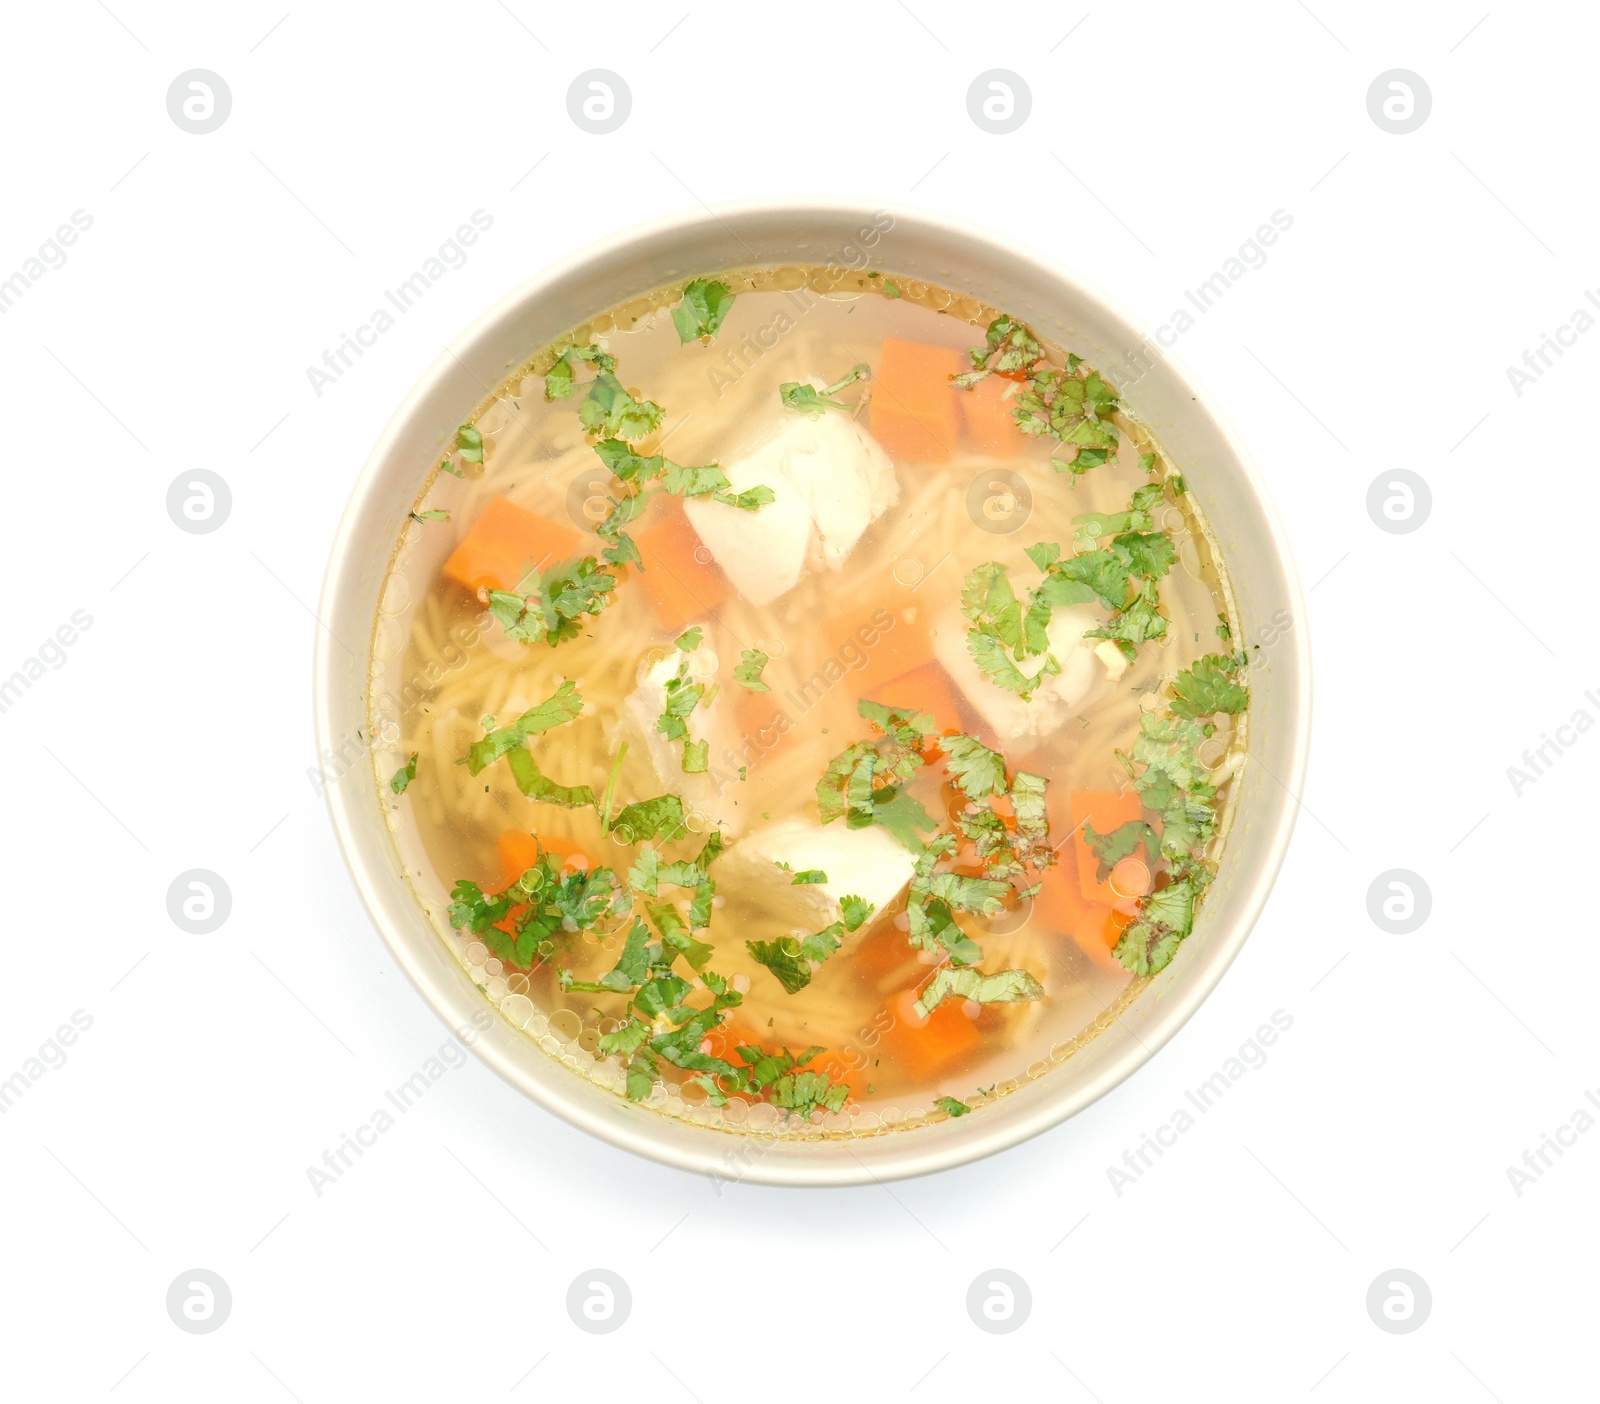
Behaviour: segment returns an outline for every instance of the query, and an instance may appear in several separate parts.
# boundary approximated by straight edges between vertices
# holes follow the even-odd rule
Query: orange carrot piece
[[[913,988],[895,996],[890,1005],[893,1023],[882,1035],[883,1042],[904,1071],[915,1080],[925,1078],[971,1053],[981,1040],[980,1032],[962,1011],[962,1001],[954,999],[945,1000],[925,1018],[918,1018],[913,1007],[918,993]]]
[[[737,718],[744,744],[740,749],[750,756],[750,764],[758,764],[769,757],[782,753],[803,734],[804,721],[794,717],[795,709],[775,691],[751,692],[735,685],[733,690],[738,693]]]
[[[1078,872],[1069,854],[1063,854],[1061,861],[1045,871],[1040,881],[1040,892],[1034,897],[1030,921],[1036,928],[1067,936],[1074,940],[1096,966],[1110,973],[1124,973],[1110,954],[1128,919],[1105,904],[1086,899],[1081,890]]]
[[[534,568],[541,568],[577,554],[581,536],[576,530],[537,515],[499,496],[492,499],[443,565],[444,576],[470,591],[511,590]]]
[[[922,598],[898,590],[887,604],[848,611],[822,620],[822,627],[831,659],[850,679],[853,687],[861,694],[932,661],[935,656],[929,636],[929,611]]]
[[[958,395],[968,441],[974,449],[1001,457],[1013,457],[1025,439],[1011,414],[1016,399],[1007,393],[1015,390],[1015,382],[997,375],[990,375]]]
[[[497,836],[497,849],[503,873],[503,886],[508,886],[536,863],[542,851],[561,855],[564,866],[586,866],[573,860],[584,857],[568,839],[537,836],[522,830],[512,829],[503,831]]]
[[[951,460],[957,439],[958,423],[957,391],[949,379],[963,369],[963,358],[957,349],[886,338],[872,386],[869,427],[881,445],[895,463],[945,463]]]
[[[642,557],[644,572],[633,586],[642,589],[659,621],[670,631],[678,631],[694,619],[703,619],[729,595],[729,585],[722,571],[712,561],[697,559],[696,552],[709,556],[676,500],[656,500],[647,511],[650,523],[632,534]]]
[[[1086,837],[1085,828],[1091,825],[1097,834],[1104,835],[1140,817],[1141,807],[1138,793],[1131,789],[1124,792],[1096,791],[1089,792],[1075,791],[1071,793],[1071,815],[1081,890],[1087,900],[1103,903],[1125,913],[1133,914],[1138,908],[1138,897],[1117,894],[1110,882],[1098,879],[1099,861]]]
[[[932,714],[938,732],[961,731],[965,728],[964,712],[954,685],[942,666],[935,662],[930,662],[878,686],[866,694],[868,699],[888,706]]]

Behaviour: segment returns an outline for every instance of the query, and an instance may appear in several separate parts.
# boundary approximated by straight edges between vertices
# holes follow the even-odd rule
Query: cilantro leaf
[[[620,382],[611,369],[603,369],[591,384],[589,393],[579,406],[579,419],[590,432],[631,442],[646,438],[659,427],[663,412],[661,406],[652,401],[635,399]]]
[[[593,807],[595,803],[594,791],[588,786],[564,787],[551,781],[541,773],[531,753],[525,748],[520,747],[509,752],[507,762],[514,780],[521,792],[530,799],[558,805],[566,808]]]
[[[840,380],[819,390],[806,382],[787,382],[779,385],[780,400],[785,407],[814,417],[823,414],[829,407],[852,411],[857,407],[829,398],[859,380],[871,378],[871,370],[866,363],[856,365]]]
[[[603,372],[614,372],[616,364],[614,358],[596,345],[581,346],[571,345],[562,352],[544,378],[545,395],[547,400],[553,401],[564,398],[571,394],[574,386],[574,373],[578,364],[586,362],[595,365]]]
[[[473,425],[468,423],[459,426],[454,439],[454,448],[463,461],[481,464],[484,459],[482,433]]]
[[[752,511],[776,501],[776,496],[772,489],[764,484],[757,486],[737,494],[718,490],[714,495],[714,501],[742,510]]]
[[[791,885],[820,885],[825,884],[829,881],[826,872],[816,869],[808,869],[794,874],[791,880]]]
[[[674,640],[674,647],[680,651],[691,652],[699,647],[703,639],[703,629],[699,626],[694,626],[684,632]]]
[[[650,840],[672,841],[686,831],[686,820],[681,800],[677,795],[665,794],[654,798],[629,804],[620,811],[610,826],[611,832],[622,835],[626,842],[635,844]]]
[[[1007,1002],[1030,1002],[1044,997],[1044,989],[1028,971],[1017,969],[985,975],[975,969],[944,966],[939,969],[919,994],[913,1010],[921,1017],[926,1017],[949,996],[972,1000],[981,1004]]]
[[[735,296],[726,284],[712,279],[699,278],[691,281],[685,286],[682,299],[673,311],[672,316],[682,344],[699,339],[709,340],[715,334],[733,303]]]
[[[853,932],[862,926],[871,916],[876,909],[874,905],[858,895],[846,895],[841,900],[843,923],[847,931]]]
[[[508,638],[520,642],[531,643],[543,640],[552,647],[581,634],[580,617],[599,614],[605,609],[618,580],[593,556],[560,563],[544,571],[534,570],[520,583],[519,591],[488,591],[489,611],[501,624]]]
[[[942,1096],[936,1099],[935,1105],[953,1118],[967,1114],[972,1110],[970,1106],[950,1096]]]
[[[415,778],[418,758],[418,752],[412,752],[406,764],[396,770],[389,783],[392,791],[395,795],[403,794],[411,782]]]
[[[1173,694],[1171,709],[1175,715],[1187,719],[1219,712],[1234,714],[1244,711],[1248,704],[1248,691],[1235,680],[1246,659],[1241,653],[1229,656],[1212,654],[1201,658],[1189,669],[1179,673],[1172,686]]]
[[[491,728],[484,737],[472,744],[463,760],[472,775],[477,775],[487,766],[520,746],[529,737],[570,721],[579,715],[584,703],[575,683],[568,679],[562,682],[554,693],[542,703],[526,711],[510,726],[496,730]]]
[[[770,658],[768,654],[759,649],[743,649],[740,662],[734,669],[734,680],[751,692],[768,692],[770,688],[761,675]]]
[[[1004,793],[1006,789],[1005,761],[1001,755],[968,735],[945,737],[941,744],[945,754],[947,767],[954,783],[971,799]]]

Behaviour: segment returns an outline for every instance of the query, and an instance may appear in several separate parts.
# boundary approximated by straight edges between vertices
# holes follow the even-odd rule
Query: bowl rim
[[[1270,833],[1251,833],[1253,861],[1246,886],[1228,892],[1228,920],[1208,939],[1205,963],[1168,992],[1129,1047],[1055,1098],[1042,1100],[1029,1114],[987,1126],[982,1115],[960,1123],[961,1132],[924,1144],[908,1131],[845,1144],[873,1148],[870,1165],[856,1155],[821,1162],[794,1155],[762,1155],[732,1178],[780,1186],[841,1186],[907,1178],[970,1163],[1020,1144],[1087,1108],[1146,1065],[1209,997],[1253,930],[1279,874],[1299,815],[1309,754],[1312,707],[1312,676],[1305,600],[1288,539],[1272,497],[1232,424],[1183,362],[1164,347],[1159,356],[1229,451],[1229,467],[1254,499],[1277,563],[1295,627],[1274,665],[1290,669],[1289,762],[1277,780],[1289,797]],[[493,302],[433,360],[394,409],[358,473],[331,543],[318,606],[318,620],[326,620],[360,557],[363,523],[380,499],[381,473],[432,390],[503,325],[589,268],[602,268],[647,238],[677,238],[778,214],[849,221],[889,214],[896,226],[962,242],[989,257],[1027,263],[1032,274],[1151,345],[1155,342],[1139,319],[1053,257],[1019,239],[940,212],[900,203],[849,198],[776,196],[689,207],[634,223],[540,269]],[[467,1040],[473,1052],[504,1080],[549,1112],[617,1147],[680,1169],[727,1180],[729,1133],[693,1126],[698,1138],[650,1133],[654,1124],[676,1124],[632,1106],[626,1119],[602,1114],[600,1098],[615,1102],[615,1095],[571,1074],[571,1096],[537,1085],[494,1039]],[[484,1000],[474,985],[475,1009],[443,984],[387,919],[385,909],[403,883],[396,874],[375,874],[361,858],[356,831],[356,795],[372,800],[367,784],[348,786],[325,777],[324,797],[339,849],[367,914],[391,956],[427,1005],[450,1029],[463,1030]],[[336,754],[333,638],[325,625],[314,632],[313,719],[318,756]],[[363,635],[362,659],[370,653],[370,630]]]

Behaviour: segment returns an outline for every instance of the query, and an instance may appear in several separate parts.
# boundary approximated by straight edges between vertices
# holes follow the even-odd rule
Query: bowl
[[[723,1178],[782,1185],[844,1185],[927,1173],[993,1154],[1054,1126],[1109,1092],[1167,1042],[1213,989],[1247,938],[1280,868],[1296,817],[1309,743],[1310,673],[1304,604],[1281,524],[1246,454],[1206,395],[1125,313],[1047,258],[1003,237],[927,211],[834,200],[790,199],[697,209],[650,222],[598,243],[530,279],[488,311],[435,362],[394,414],[363,468],[335,538],[321,600],[314,683],[315,723],[333,829],[361,898],[396,962],[429,1006],[500,1076],[549,1111],[614,1145],[681,1168]],[[402,871],[365,748],[370,646],[388,563],[417,492],[465,417],[534,351],[596,314],[666,284],[720,271],[792,263],[868,268],[933,282],[1006,310],[1099,368],[1181,468],[1224,552],[1252,670],[1251,744],[1216,881],[1178,955],[1108,1027],[1050,1069],[967,1116],[845,1139],[756,1136],[712,1129],[628,1103],[562,1064],[495,1011],[423,912]],[[338,640],[364,641],[352,654]]]

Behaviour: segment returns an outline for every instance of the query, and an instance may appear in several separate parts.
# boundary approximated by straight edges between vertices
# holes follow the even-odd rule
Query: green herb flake
[[[712,279],[699,278],[689,282],[684,289],[682,299],[673,311],[672,316],[682,344],[697,340],[708,340],[714,336],[735,300],[735,296],[726,284]]]
[[[823,414],[829,407],[850,411],[857,407],[830,398],[857,381],[871,378],[871,369],[866,363],[859,363],[838,381],[819,390],[805,382],[787,382],[779,385],[780,399],[784,407],[813,416]]]
[[[762,672],[770,660],[769,655],[761,650],[752,648],[742,650],[740,662],[734,669],[734,680],[742,686],[753,692],[769,692],[771,687],[762,679]]]
[[[406,764],[395,771],[389,782],[390,787],[393,793],[398,796],[404,793],[409,785],[415,778],[418,759],[418,752],[412,752]]]

